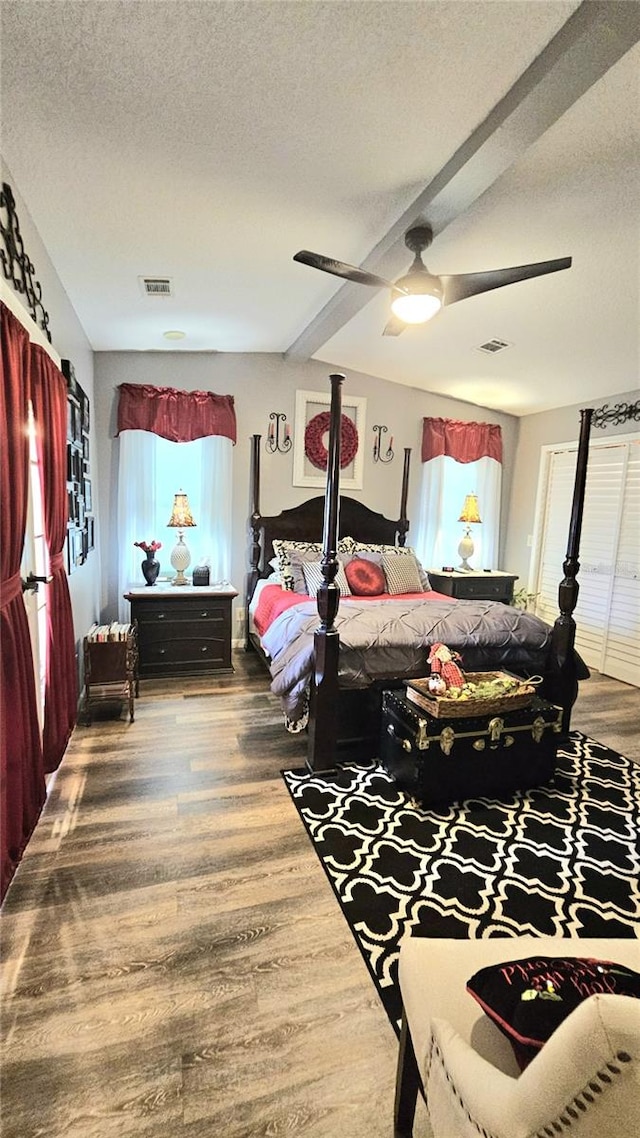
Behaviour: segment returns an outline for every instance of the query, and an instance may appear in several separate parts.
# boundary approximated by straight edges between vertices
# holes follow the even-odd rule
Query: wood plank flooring
[[[390,1138],[397,1043],[369,975],[279,775],[281,768],[304,764],[305,738],[285,734],[279,709],[257,658],[241,651],[234,654],[235,675],[216,679],[142,681],[134,725],[123,714],[76,729],[38,825],[6,899],[1,918],[3,970],[3,1061],[0,1106],[3,1138],[214,1138],[297,1138]],[[638,749],[638,691],[600,677],[583,685],[573,724],[622,750],[621,737]],[[430,1132],[422,1106],[415,1134],[427,1138]]]

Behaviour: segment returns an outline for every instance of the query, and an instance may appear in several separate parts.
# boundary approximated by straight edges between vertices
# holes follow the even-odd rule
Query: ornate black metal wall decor
[[[270,423],[266,443],[266,448],[269,453],[285,453],[292,449],[291,427],[287,422],[285,413],[271,412],[269,416]],[[281,430],[282,425],[282,439],[280,436]]]
[[[383,455],[382,448],[382,434],[387,433],[388,427],[384,425],[377,424],[373,426],[374,437],[373,452],[373,461],[386,464],[391,462],[394,458],[393,443],[393,436],[390,437],[386,450]]]
[[[640,399],[633,403],[622,402],[610,407],[607,403],[594,411],[593,415],[592,424],[594,427],[603,428],[610,424],[617,425],[630,420],[640,421]]]
[[[35,268],[25,250],[11,187],[3,181],[0,193],[0,233],[4,247],[0,251],[0,255],[5,279],[10,281],[17,292],[25,297],[30,314],[51,343],[52,338],[49,329],[49,316],[42,303],[42,289],[39,281],[34,279]]]

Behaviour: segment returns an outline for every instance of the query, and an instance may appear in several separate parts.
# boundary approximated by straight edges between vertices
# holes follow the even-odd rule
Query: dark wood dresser
[[[457,599],[492,600],[509,604],[513,596],[514,582],[518,579],[517,575],[495,570],[487,571],[439,571],[432,568],[427,570],[431,585],[434,590]]]
[[[232,602],[238,593],[230,584],[222,587],[162,586],[135,588],[124,595],[131,605],[131,619],[138,623],[139,677],[146,678],[194,674],[232,672],[231,654]]]

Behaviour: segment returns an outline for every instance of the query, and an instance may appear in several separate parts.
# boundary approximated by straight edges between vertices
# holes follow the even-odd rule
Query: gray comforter
[[[341,598],[335,624],[340,638],[339,676],[341,687],[362,688],[377,680],[428,674],[427,658],[431,644],[439,641],[461,654],[463,669],[471,671],[508,669],[530,675],[543,674],[546,669],[552,629],[537,617],[502,603],[483,601],[387,600],[375,602]],[[305,715],[313,661],[313,633],[320,624],[315,600],[309,600],[281,613],[262,637],[262,646],[271,659],[272,691],[281,697],[285,716],[293,726]]]

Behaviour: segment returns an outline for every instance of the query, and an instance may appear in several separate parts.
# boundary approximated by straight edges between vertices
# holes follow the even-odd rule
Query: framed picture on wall
[[[85,557],[83,545],[83,528],[76,528],[72,533],[73,539],[74,561],[76,567],[80,566],[84,563]]]
[[[92,489],[91,480],[86,477],[83,481],[83,487],[84,507],[86,512],[90,512],[92,509]]]
[[[83,530],[74,526],[68,529],[66,542],[67,564],[67,575],[71,574],[75,569],[83,564],[85,558],[83,550]]]
[[[295,408],[293,485],[324,488],[326,484],[327,452],[331,393],[297,391]],[[366,419],[366,399],[343,394],[342,412],[340,490],[360,490],[363,486],[364,452]]]

